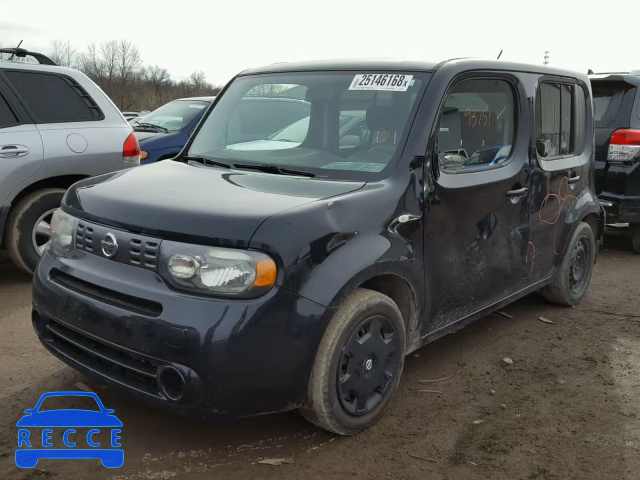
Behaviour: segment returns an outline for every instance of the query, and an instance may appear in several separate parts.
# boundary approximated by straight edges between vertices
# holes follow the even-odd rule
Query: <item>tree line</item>
[[[99,44],[89,44],[84,51],[77,50],[69,41],[54,40],[48,56],[58,65],[70,67],[80,70],[98,85],[122,111],[152,110],[174,99],[184,97],[217,95],[221,88],[208,82],[203,71],[195,71],[186,79],[177,81],[173,79],[167,69],[156,65],[145,65],[142,60],[139,49],[129,41],[120,39],[106,41]]]

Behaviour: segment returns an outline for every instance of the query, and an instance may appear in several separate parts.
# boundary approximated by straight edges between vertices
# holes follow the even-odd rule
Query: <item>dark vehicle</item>
[[[147,164],[177,156],[184,146],[198,123],[215,97],[194,97],[172,101],[136,121],[133,125],[141,145],[141,164]],[[309,115],[309,104],[305,101],[293,98],[278,98],[246,96],[229,125],[229,140],[234,143],[263,140],[285,127]]]
[[[174,100],[143,116],[138,118],[131,123],[140,143],[141,149],[141,164],[146,164],[174,157],[179,153],[186,143],[191,133],[215,97],[193,97]]]
[[[244,416],[300,408],[307,419],[338,434],[354,434],[372,425],[382,414],[398,385],[406,354],[536,290],[550,301],[575,306],[587,292],[605,218],[593,188],[593,113],[588,76],[544,67],[493,61],[457,60],[440,63],[378,61],[281,64],[242,73],[226,86],[176,160],[82,181],[71,188],[55,218],[55,240],[41,261],[34,282],[33,324],[45,348],[73,367],[159,404],[198,414]],[[301,143],[290,149],[237,149],[230,125],[249,91],[279,93],[288,88],[303,93],[311,108],[308,129]],[[365,111],[366,130],[356,148],[340,149],[340,115],[348,111]],[[447,168],[453,157],[472,158],[476,152],[510,144],[509,155],[483,166]]]
[[[590,76],[592,86],[595,122],[596,164],[596,191],[607,212],[607,223],[614,224],[628,223],[634,251],[640,254],[640,70],[629,73],[598,74]]]

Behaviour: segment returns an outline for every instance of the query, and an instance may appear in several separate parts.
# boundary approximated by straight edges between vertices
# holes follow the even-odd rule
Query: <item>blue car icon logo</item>
[[[43,394],[33,409],[24,410],[26,414],[17,422],[18,432],[18,447],[15,452],[15,464],[21,468],[34,468],[40,459],[100,459],[103,466],[109,468],[120,468],[124,462],[124,453],[120,443],[122,423],[114,414],[114,410],[105,408],[96,393],[73,391],[61,391]],[[92,409],[63,408],[49,409],[43,403],[50,405],[54,399],[56,403],[71,401],[88,401]],[[54,441],[62,444],[66,448],[54,448]]]

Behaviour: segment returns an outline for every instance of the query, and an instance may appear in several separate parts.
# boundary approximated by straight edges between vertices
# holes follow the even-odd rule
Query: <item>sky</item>
[[[223,2],[212,0],[153,1],[111,0],[107,2],[68,0],[0,0],[0,45],[13,46],[23,39],[23,47],[47,53],[53,40],[68,40],[81,51],[88,44],[114,39],[126,39],[138,46],[144,63],[166,67],[175,79],[181,79],[198,70],[204,71],[209,82],[222,85],[242,70],[278,62],[338,58],[373,57],[437,60],[460,57],[496,58],[503,49],[502,60],[541,64],[548,49],[550,65],[585,72],[590,68],[597,72],[640,69],[639,43],[640,1],[629,1],[611,8],[593,1],[539,0],[535,2],[510,1],[455,0],[432,2],[425,0],[352,1],[348,0],[262,0],[239,0]]]

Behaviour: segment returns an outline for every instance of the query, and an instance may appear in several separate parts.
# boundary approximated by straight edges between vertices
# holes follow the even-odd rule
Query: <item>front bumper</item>
[[[78,370],[117,386],[154,403],[200,414],[242,416],[293,409],[301,405],[305,398],[308,380],[317,349],[332,312],[325,307],[280,288],[274,288],[261,298],[245,300],[218,299],[173,291],[155,272],[118,263],[81,251],[75,251],[72,257],[61,257],[50,249],[43,255],[34,276],[33,301],[34,328],[44,346],[57,357]],[[182,377],[184,390],[177,393],[164,385]]]

